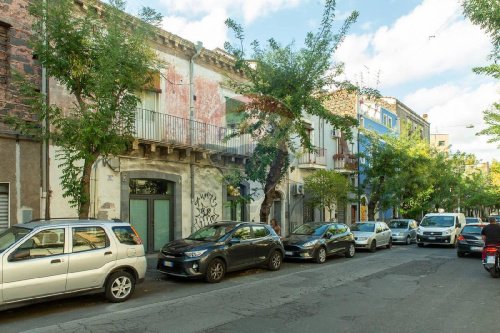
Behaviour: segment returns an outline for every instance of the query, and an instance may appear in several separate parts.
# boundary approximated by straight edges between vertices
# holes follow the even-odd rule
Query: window
[[[243,121],[244,117],[243,107],[244,103],[235,99],[230,98],[226,96],[226,126],[229,128],[234,128]]]
[[[52,256],[62,254],[64,253],[65,235],[65,231],[62,227],[58,229],[50,229],[41,231],[26,241],[14,251],[10,259],[11,260],[23,260],[39,258]]]
[[[117,227],[112,227],[113,232],[120,243],[128,245],[138,245],[142,244],[142,240],[139,237],[134,231],[131,226],[121,226]]]
[[[0,184],[0,231],[9,227],[9,185],[7,184]]]
[[[9,28],[10,26],[0,21],[0,85],[7,85],[7,80],[9,76],[9,70],[8,47],[8,41],[9,43],[8,36]]]
[[[388,115],[384,114],[383,117],[383,123],[386,127],[391,128],[392,128],[392,120]]]
[[[254,237],[256,238],[260,238],[268,236],[270,233],[268,229],[266,227],[262,226],[254,226],[253,229],[254,233]]]
[[[242,227],[238,229],[237,229],[232,236],[233,239],[237,239],[244,240],[251,239],[251,231],[250,227]]]
[[[445,141],[438,141],[438,146],[445,146]]]
[[[72,253],[81,252],[96,249],[100,249],[109,246],[109,240],[105,232],[102,228],[98,227],[80,227],[76,228],[73,228],[73,236]]]
[[[162,93],[160,82],[160,72],[154,71],[149,73],[150,77],[150,82],[144,86],[142,90],[136,94],[140,99],[137,106],[140,110],[141,109],[152,111],[159,112],[159,102],[160,98],[159,98],[161,91]]]

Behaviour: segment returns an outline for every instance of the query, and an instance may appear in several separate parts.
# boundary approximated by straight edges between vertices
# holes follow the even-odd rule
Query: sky
[[[474,154],[482,161],[500,160],[500,151],[495,144],[487,144],[487,136],[476,136],[477,132],[484,128],[483,111],[499,98],[500,84],[492,78],[474,74],[471,68],[488,64],[488,56],[492,49],[490,39],[485,33],[463,16],[460,0],[337,0],[336,13],[336,26],[340,27],[344,19],[355,9],[360,14],[358,19],[333,57],[335,62],[343,62],[345,66],[344,78],[356,83],[378,89],[383,96],[395,97],[419,114],[428,114],[432,133],[448,133],[452,151],[460,151]],[[201,41],[207,49],[222,48],[225,41],[235,41],[223,22],[229,17],[235,20],[243,26],[247,43],[257,39],[262,45],[271,37],[285,45],[292,42],[298,47],[302,46],[307,32],[317,32],[321,20],[324,4],[323,0],[128,0],[127,10],[134,15],[140,6],[151,6],[163,15],[163,29],[193,42]]]

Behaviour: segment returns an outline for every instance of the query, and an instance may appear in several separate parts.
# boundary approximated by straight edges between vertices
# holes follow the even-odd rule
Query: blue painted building
[[[357,110],[360,130],[362,129],[380,134],[385,134],[392,133],[399,136],[399,120],[396,111],[395,106],[382,100],[374,101],[362,97],[358,97]],[[365,188],[360,196],[360,220],[365,222],[368,218],[367,206],[370,199],[370,188]],[[366,151],[367,139],[362,130],[358,131],[358,151],[362,156]],[[387,220],[393,217],[393,210],[389,209],[386,211],[378,212],[374,215],[377,220]],[[363,184],[366,178],[363,172],[363,165],[365,162],[362,157],[359,163],[358,184]]]

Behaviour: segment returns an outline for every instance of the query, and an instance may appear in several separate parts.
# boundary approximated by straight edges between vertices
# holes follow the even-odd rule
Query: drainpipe
[[[45,197],[44,218],[46,219],[50,219],[50,198],[51,194],[50,187],[50,142],[47,136],[44,140],[42,144],[41,160],[42,168],[42,198]],[[44,67],[42,67],[41,80],[42,87],[41,88],[42,93],[44,96],[46,105],[49,105],[49,86],[48,82],[49,78],[47,74],[47,69]],[[50,123],[47,117],[42,125],[46,134],[50,133]],[[47,2],[48,1],[44,0],[44,5],[47,6]],[[48,9],[46,6],[46,12]],[[45,15],[48,15],[47,11]]]
[[[190,98],[189,107],[190,111],[189,124],[190,137],[189,135],[191,145],[193,144],[194,128],[193,126],[195,118],[194,111],[195,111],[194,104],[194,100],[195,96],[193,79],[194,75],[194,61],[200,54],[203,47],[203,43],[198,41],[195,47],[195,51],[194,55],[190,58],[189,67],[189,82]],[[195,222],[194,219],[195,209],[194,205],[195,195],[194,172],[194,165],[191,157],[190,162],[190,179],[191,187],[190,185],[191,193],[191,230],[194,231]]]

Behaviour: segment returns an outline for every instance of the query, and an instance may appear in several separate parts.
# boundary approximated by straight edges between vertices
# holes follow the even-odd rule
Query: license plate
[[[173,262],[168,261],[164,261],[163,263],[165,267],[172,267],[174,266]]]
[[[290,256],[294,255],[293,254],[293,252],[289,251],[285,251],[285,255]]]
[[[489,264],[494,264],[495,262],[495,256],[487,256],[486,259],[486,263]]]
[[[471,251],[482,251],[483,248],[481,247],[471,247]]]
[[[429,240],[434,240],[437,238],[435,237],[428,237]]]

